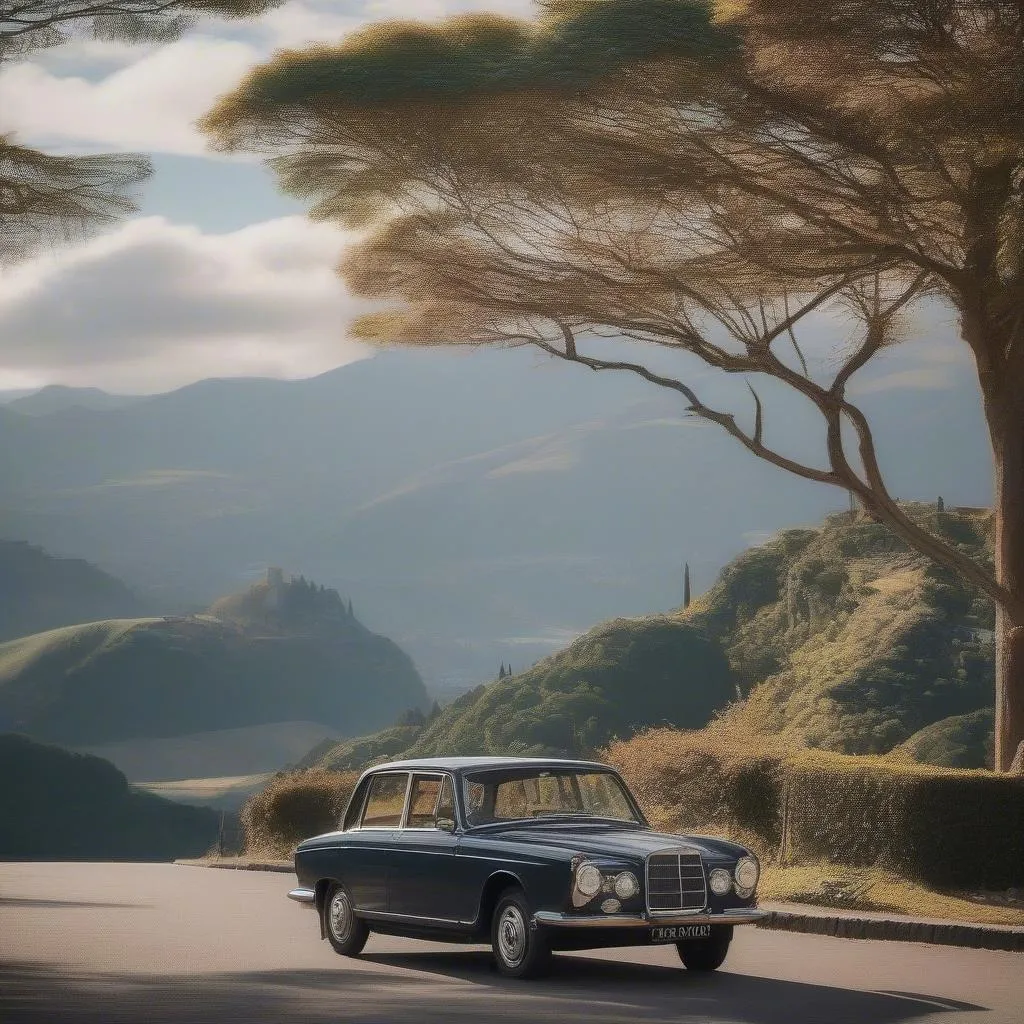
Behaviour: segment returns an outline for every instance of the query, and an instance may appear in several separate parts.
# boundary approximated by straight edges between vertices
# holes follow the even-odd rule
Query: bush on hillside
[[[319,769],[275,776],[267,787],[250,797],[242,809],[240,817],[244,835],[244,854],[281,858],[290,857],[296,847],[303,839],[337,829],[359,775],[359,772],[336,772]]]
[[[413,755],[494,754],[552,755],[581,754],[599,748],[615,737],[632,735],[637,729],[663,723],[695,729],[706,725],[714,713],[736,696],[734,681],[721,648],[692,625],[666,616],[632,620],[619,619],[596,627],[566,648],[524,672],[466,693],[428,724],[409,752]]]

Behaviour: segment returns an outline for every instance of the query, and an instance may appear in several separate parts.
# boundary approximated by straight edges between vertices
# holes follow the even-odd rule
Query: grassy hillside
[[[658,723],[699,729],[736,694],[733,678],[721,648],[688,624],[665,616],[634,620],[616,620],[596,627],[565,649],[520,674],[479,687],[457,699],[423,726],[400,725],[367,737],[317,750],[301,762],[334,771],[355,769],[369,763],[402,756],[496,753],[551,755],[574,754],[594,750],[612,739]]]
[[[493,752],[552,753],[587,750],[655,723],[700,729],[719,710],[722,727],[744,735],[774,736],[785,748],[813,747],[853,754],[897,753],[901,757],[947,767],[984,767],[990,746],[993,681],[992,606],[957,579],[908,549],[883,526],[863,516],[831,515],[819,529],[785,530],[727,565],[713,588],[676,616],[616,621],[597,627],[560,653],[511,678],[480,687],[456,700],[412,739],[397,729],[318,752],[304,761],[340,771],[396,755]],[[982,563],[990,558],[990,515],[983,510],[937,512],[934,506],[906,505],[912,514]]]
[[[202,855],[215,843],[218,833],[219,815],[212,810],[173,803],[152,794],[131,790],[122,774],[112,765],[100,759],[40,744],[18,734],[0,735],[0,776],[5,780],[0,790],[0,859],[95,860],[165,860]]]
[[[427,691],[408,657],[388,639],[374,634],[352,619],[336,630],[299,635],[248,629],[208,617],[111,621],[71,627],[0,644],[0,728],[74,746],[87,746],[143,737],[173,737],[214,730],[297,720],[318,721],[336,735],[357,734],[379,728],[409,706],[427,707]]]
[[[81,559],[57,558],[24,542],[0,540],[0,641],[45,631],[57,627],[118,617],[140,615],[142,608],[141,602],[123,582]]]
[[[992,606],[955,577],[908,549],[884,526],[863,517],[831,515],[820,530],[788,530],[740,556],[724,570],[715,586],[684,613],[684,619],[720,640],[748,699],[730,709],[726,720],[758,733],[778,735],[787,745],[816,747],[847,753],[886,753],[939,720],[970,714],[991,705],[993,689]],[[934,506],[906,506],[932,529],[983,563],[990,558],[990,517],[985,511],[937,512]],[[951,763],[936,743],[920,742],[906,749],[937,764]]]

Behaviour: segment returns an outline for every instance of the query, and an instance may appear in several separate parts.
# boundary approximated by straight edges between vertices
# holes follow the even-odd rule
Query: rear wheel
[[[369,934],[369,928],[366,922],[356,917],[351,899],[346,889],[341,884],[334,884],[328,889],[322,910],[324,928],[327,938],[336,952],[346,956],[356,956],[363,950]]]
[[[719,968],[726,958],[732,938],[733,926],[714,926],[710,937],[705,939],[686,940],[676,943],[679,956],[686,969],[694,971],[713,971]]]
[[[519,978],[535,977],[545,973],[550,964],[550,949],[545,935],[541,928],[531,923],[532,915],[522,889],[514,888],[505,891],[498,900],[492,919],[491,934],[494,957],[499,972],[508,977]]]

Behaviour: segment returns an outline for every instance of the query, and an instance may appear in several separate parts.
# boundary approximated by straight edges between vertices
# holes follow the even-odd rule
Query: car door
[[[387,913],[389,876],[393,867],[393,851],[403,816],[409,781],[409,772],[381,772],[371,777],[358,826],[347,833],[344,879],[357,910],[378,913]]]
[[[389,912],[407,917],[449,922],[465,920],[470,901],[459,875],[459,864],[456,858],[455,811],[452,777],[446,773],[419,772],[412,775],[408,806],[402,828],[396,837],[389,888],[390,894]]]

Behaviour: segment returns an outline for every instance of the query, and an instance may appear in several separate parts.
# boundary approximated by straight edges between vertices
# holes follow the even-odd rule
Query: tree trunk
[[[996,607],[995,771],[1024,771],[1024,403],[1014,402],[999,418],[999,424],[990,422],[995,462],[995,565],[997,581],[1009,591],[1014,603],[1009,607]]]

